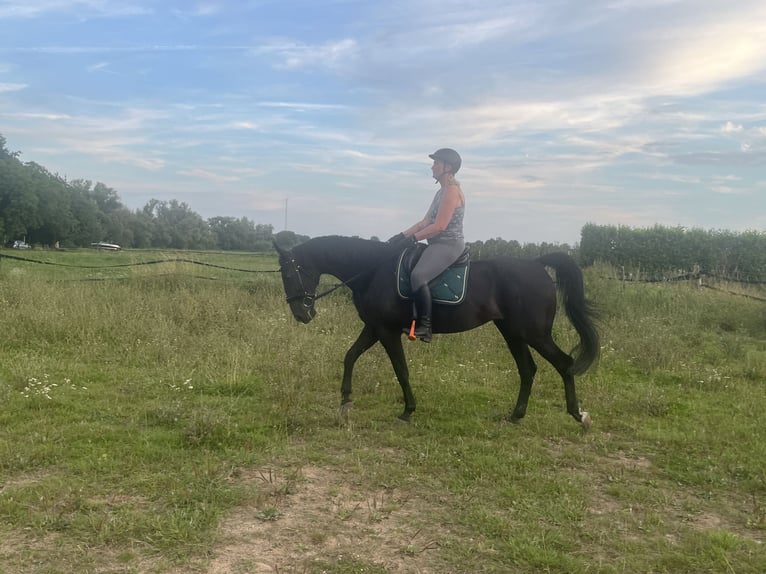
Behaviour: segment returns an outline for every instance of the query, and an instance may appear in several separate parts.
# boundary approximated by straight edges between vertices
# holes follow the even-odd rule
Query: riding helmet
[[[452,173],[456,174],[460,169],[462,162],[460,155],[453,149],[449,148],[441,148],[429,156],[431,159],[438,160],[452,167]]]

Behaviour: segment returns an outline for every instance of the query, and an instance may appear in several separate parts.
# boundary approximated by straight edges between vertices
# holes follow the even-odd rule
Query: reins
[[[362,272],[358,273],[347,280],[336,284],[331,288],[313,297],[314,300],[317,300],[333,292],[342,287],[346,286],[353,281],[357,279],[361,276],[371,272],[376,268],[374,267],[369,269]]]
[[[348,285],[357,279],[379,268],[380,264],[377,264],[369,268],[354,275],[350,278],[334,285],[334,286],[319,294],[314,294],[308,293],[303,285],[303,282],[301,278],[301,273],[307,273],[296,262],[291,256],[290,261],[295,269],[300,285],[304,292],[300,295],[290,296],[286,298],[287,302],[303,298],[304,299],[309,299],[313,302],[332,293],[340,288]],[[396,252],[396,257],[400,256],[401,252]]]

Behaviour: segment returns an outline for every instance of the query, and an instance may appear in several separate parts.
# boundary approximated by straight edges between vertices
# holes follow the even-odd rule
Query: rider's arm
[[[406,237],[414,236],[417,232],[429,225],[428,214],[420,221],[414,224],[414,225],[402,232],[402,234]]]
[[[420,223],[427,223],[415,231],[414,236],[417,241],[428,239],[437,235],[446,229],[453,215],[455,210],[461,204],[461,198],[458,185],[450,185],[446,189],[444,194],[441,199],[436,217],[433,223],[428,223],[428,216]],[[404,235],[409,235],[406,231]]]

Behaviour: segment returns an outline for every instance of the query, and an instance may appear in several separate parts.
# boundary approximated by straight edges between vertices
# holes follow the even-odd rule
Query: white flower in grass
[[[51,399],[51,393],[56,389],[63,389],[65,388],[76,389],[70,378],[65,377],[62,384],[51,382],[49,374],[43,374],[42,379],[39,379],[33,376],[27,379],[27,383],[21,393],[25,398],[30,398],[34,396],[39,396]],[[82,390],[88,390],[83,385]]]

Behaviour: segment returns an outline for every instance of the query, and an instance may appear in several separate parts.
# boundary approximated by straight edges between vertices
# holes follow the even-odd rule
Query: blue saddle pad
[[[451,266],[429,283],[433,303],[439,303],[456,305],[462,303],[465,297],[470,263],[459,265]],[[405,262],[406,251],[400,255],[397,266],[397,293],[403,299],[411,299],[411,292],[410,269]]]

